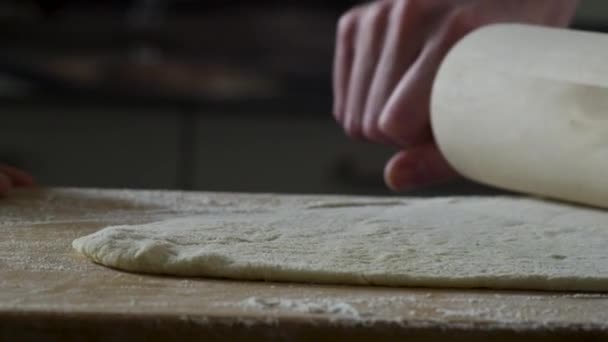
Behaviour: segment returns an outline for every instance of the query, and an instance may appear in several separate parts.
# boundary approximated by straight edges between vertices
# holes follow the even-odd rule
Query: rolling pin
[[[600,207],[608,208],[608,34],[516,24],[498,24],[481,28],[467,35],[453,47],[440,66],[433,88],[431,99],[431,124],[438,147],[451,165],[464,176],[480,183],[524,193]]]

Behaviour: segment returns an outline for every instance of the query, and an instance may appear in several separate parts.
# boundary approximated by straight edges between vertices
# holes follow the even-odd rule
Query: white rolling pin
[[[485,184],[512,190],[600,207],[608,208],[608,35],[604,34],[515,24],[500,24],[485,27],[475,31],[464,38],[450,51],[441,66],[435,81],[431,102],[431,118],[434,134],[440,149],[452,166],[464,176]]]

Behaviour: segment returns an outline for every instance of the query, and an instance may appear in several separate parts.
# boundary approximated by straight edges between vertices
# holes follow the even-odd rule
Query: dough
[[[453,48],[442,63],[433,87],[431,106],[432,127],[439,147],[452,166],[462,174],[478,182],[513,190],[608,208],[608,89],[608,35],[581,31],[511,24],[500,24],[484,27],[468,35]]]
[[[608,215],[601,211],[515,197],[444,197],[432,199],[375,200],[364,202],[339,200],[289,206],[266,210],[238,211],[234,213],[212,213],[139,225],[110,227],[73,241],[73,247],[97,263],[128,271],[186,276],[198,276],[256,280],[403,286],[448,287],[478,287],[516,289],[566,290],[608,290]]]

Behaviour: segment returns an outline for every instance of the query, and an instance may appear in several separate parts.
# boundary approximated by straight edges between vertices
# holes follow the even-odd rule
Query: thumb
[[[385,167],[384,175],[385,181],[390,188],[395,191],[404,191],[413,189],[418,187],[446,181],[454,178],[458,176],[457,172],[450,166],[437,147],[435,143],[429,143],[422,145],[414,146],[398,153],[391,158]]]

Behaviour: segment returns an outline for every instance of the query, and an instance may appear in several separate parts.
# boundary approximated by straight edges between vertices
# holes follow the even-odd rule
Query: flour
[[[237,303],[236,306],[246,309],[282,310],[294,312],[314,314],[327,314],[358,319],[361,315],[353,306],[346,302],[326,298],[318,299],[311,299],[309,298],[301,299],[265,298],[253,297],[249,297],[242,301]]]
[[[0,209],[0,226],[17,223],[24,225],[42,225],[50,223],[58,225],[62,223],[93,223],[100,220],[121,222],[137,220],[144,211],[149,221],[182,215],[185,213],[196,214],[206,213],[210,211],[218,212],[224,209],[228,211],[254,211],[263,204],[273,200],[261,195],[254,200],[240,203],[228,197],[224,198],[221,194],[212,197],[188,192],[166,191],[142,191],[134,192],[130,190],[81,189],[59,188],[46,190],[22,190],[3,200]],[[31,222],[23,220],[28,217],[32,218]]]
[[[437,308],[436,311],[445,317],[458,316],[456,317],[469,318],[473,317],[477,318],[481,317],[486,316],[492,312],[490,308],[476,309],[472,308],[462,309],[453,309]]]

